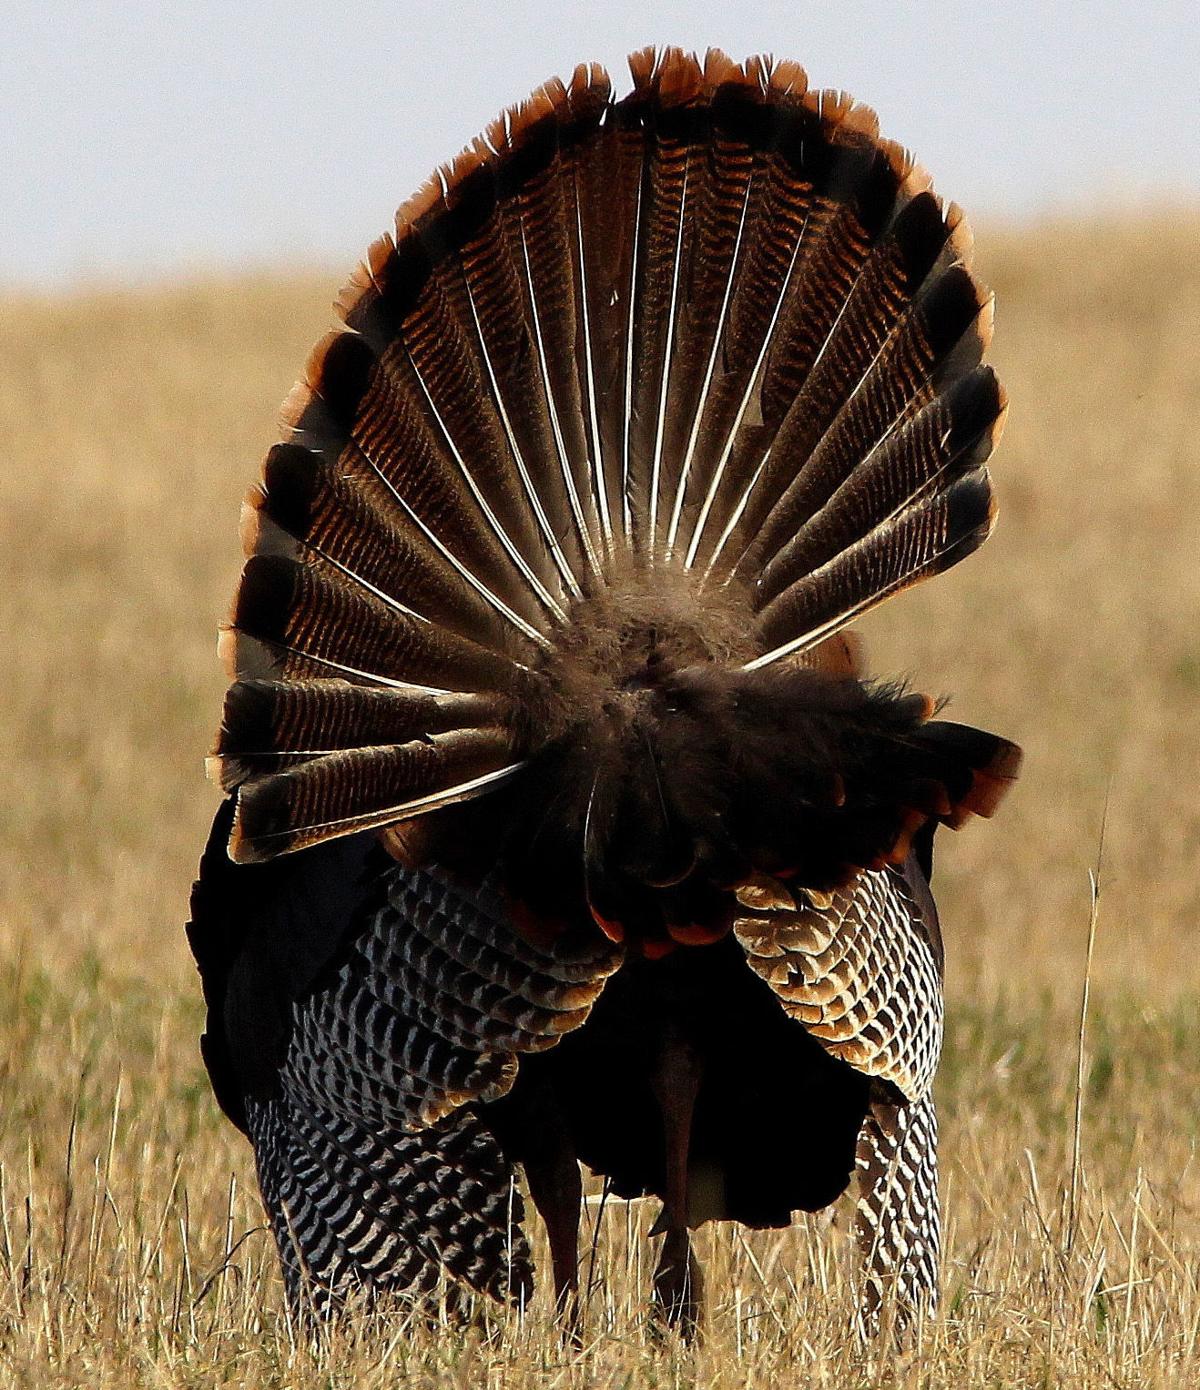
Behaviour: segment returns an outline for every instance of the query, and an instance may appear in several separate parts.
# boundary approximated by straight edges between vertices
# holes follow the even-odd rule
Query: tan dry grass
[[[547,1333],[545,1307],[482,1336],[393,1325],[313,1351],[289,1340],[246,1147],[216,1113],[197,1059],[198,991],[180,932],[187,889],[214,799],[199,771],[222,689],[212,639],[237,573],[236,505],[273,433],[273,411],[327,320],[331,283],[243,282],[4,304],[0,310],[0,649],[8,655],[0,734],[7,775],[0,827],[0,1380],[26,1385],[677,1384],[1200,1385],[1200,1180],[1196,1172],[1199,966],[1196,950],[1200,664],[1200,452],[1199,219],[1168,216],[1139,226],[1047,226],[984,237],[983,267],[1000,296],[996,358],[1014,402],[997,465],[1002,525],[981,556],[869,621],[873,664],[955,695],[954,713],[1021,739],[1030,755],[1022,786],[995,824],[941,839],[937,884],[950,945],[950,1041],[941,1080],[948,1252],[945,1310],[919,1351],[875,1365],[846,1336],[846,1248],[841,1232],[814,1221],[781,1236],[708,1232],[712,1321],[707,1344],[694,1354],[648,1341],[639,1320],[643,1290],[619,1205],[604,1216],[588,1352],[573,1359]],[[1088,872],[1111,785],[1086,1091],[1080,1235],[1065,1254],[1077,1000],[1088,920]],[[209,1283],[227,1248],[246,1234],[225,1275]]]

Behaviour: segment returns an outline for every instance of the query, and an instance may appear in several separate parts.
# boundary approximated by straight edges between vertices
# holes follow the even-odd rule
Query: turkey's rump
[[[602,70],[585,66],[504,115],[404,207],[337,302],[346,327],[319,343],[283,411],[290,438],[272,450],[244,514],[245,569],[223,648],[233,678],[214,761],[223,788],[238,792],[231,855],[254,862],[362,829],[385,828],[399,858],[480,872],[501,864],[518,921],[542,933],[585,912],[612,938],[634,937],[657,951],[716,939],[731,926],[733,890],[763,874],[826,890],[863,869],[903,862],[920,827],[989,813],[1016,771],[1017,751],[1001,739],[935,718],[935,703],[895,685],[871,685],[837,656],[839,629],[891,594],[958,561],[985,538],[995,513],[985,462],[1004,420],[1005,393],[981,357],[991,335],[991,300],[969,271],[967,224],[900,147],[879,138],[873,113],[839,93],[811,92],[798,66],[665,51],[633,57],[634,91],[617,101]]]
[[[787,1226],[796,1210],[817,1211],[837,1199],[849,1186],[872,1080],[832,1054],[780,1008],[768,985],[748,970],[740,947],[731,936],[702,951],[677,951],[658,961],[632,955],[607,984],[582,1027],[564,1036],[556,1048],[523,1058],[513,1089],[482,1111],[507,1153],[522,1164],[538,1160],[550,1140],[606,1178],[610,1192],[621,1199],[667,1195],[669,1155],[660,1078],[666,1053],[674,1049],[694,1077],[695,1093],[688,1118],[686,1225],[693,1228],[709,1220],[734,1220],[754,1228]]]

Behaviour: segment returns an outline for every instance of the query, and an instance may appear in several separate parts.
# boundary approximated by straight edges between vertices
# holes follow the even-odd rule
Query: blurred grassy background
[[[1024,779],[995,822],[939,837],[936,882],[949,954],[950,1045],[940,1088],[947,1117],[944,1184],[958,1325],[943,1324],[938,1384],[1095,1383],[1197,1383],[1198,1184],[1193,1171],[1200,987],[1197,769],[1200,765],[1200,318],[1199,217],[1166,215],[1134,224],[1047,224],[981,235],[979,264],[999,297],[994,358],[1013,403],[995,466],[1001,523],[983,552],[940,580],[887,606],[864,625],[872,667],[953,699],[953,716],[1017,738],[1027,749]],[[201,768],[224,688],[213,644],[238,571],[237,506],[275,432],[274,411],[329,318],[336,278],[237,281],[4,302],[0,312],[0,649],[8,652],[0,725],[6,780],[0,822],[0,1365],[19,1383],[309,1383],[279,1322],[279,1291],[264,1240],[203,1336],[183,1316],[226,1243],[259,1222],[247,1149],[215,1112],[196,1052],[200,994],[182,932],[188,889],[216,797]],[[1073,1031],[1089,916],[1088,870],[1095,864],[1108,800],[1085,1116],[1088,1238],[1066,1259],[1062,1223],[1075,1066]],[[810,1353],[751,1338],[763,1374],[832,1365],[833,1314],[806,1310]],[[487,1379],[536,1378],[526,1332],[492,1350]],[[661,1353],[640,1342],[610,1363],[640,1383],[675,1383]],[[740,1310],[709,1340],[710,1380],[744,1340]],[[733,1271],[713,1289],[770,1290],[718,1232]],[[435,1352],[413,1372],[438,1385]],[[925,1372],[896,1362],[897,1384]],[[576,1367],[564,1383],[596,1383]],[[241,1187],[227,1212],[229,1172]]]

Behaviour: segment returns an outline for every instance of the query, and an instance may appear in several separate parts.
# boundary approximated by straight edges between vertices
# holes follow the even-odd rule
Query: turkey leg
[[[582,1194],[580,1167],[559,1110],[544,1096],[530,1127],[537,1138],[524,1155],[522,1161],[530,1196],[546,1227],[550,1249],[557,1308],[572,1336],[576,1336],[579,1311],[578,1288],[578,1234]]]
[[[652,1233],[665,1235],[654,1277],[654,1298],[661,1315],[686,1338],[694,1335],[699,1325],[703,1294],[701,1270],[691,1250],[688,1226],[688,1160],[693,1114],[701,1073],[699,1059],[688,1044],[677,1038],[670,1038],[664,1046],[651,1083],[662,1117],[665,1154],[664,1205]]]

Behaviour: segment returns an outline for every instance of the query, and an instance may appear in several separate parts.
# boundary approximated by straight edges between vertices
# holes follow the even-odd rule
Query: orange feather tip
[[[279,652],[268,643],[247,634],[231,623],[226,623],[218,634],[218,655],[230,681],[277,678],[282,674],[285,663],[281,659]]]
[[[790,60],[776,60],[771,57],[764,90],[773,96],[798,100],[807,98],[810,92],[809,78],[805,69],[797,62]]]
[[[663,106],[677,106],[690,104],[697,101],[704,95],[705,89],[703,69],[695,56],[686,54],[680,48],[666,48],[662,53],[655,75],[657,96]]]
[[[303,432],[305,418],[320,396],[320,386],[326,358],[337,342],[346,336],[345,329],[332,329],[319,340],[310,351],[306,360],[301,379],[293,386],[280,408],[279,421],[282,428],[293,435]]]
[[[661,48],[649,47],[630,55],[628,61],[636,96],[654,98],[662,107],[676,107],[694,103],[710,95],[711,90],[705,76],[705,68],[696,56],[674,45]]]
[[[923,194],[931,195],[941,213],[943,200],[934,192],[932,177],[911,150],[895,141],[884,139],[879,142],[899,183],[899,196],[904,204]]]
[[[913,839],[918,830],[927,822],[928,818],[924,813],[910,808],[905,815],[901,831],[890,852],[886,857],[887,863],[892,866],[902,866],[911,853]]]
[[[243,822],[243,806],[242,797],[239,792],[235,805],[234,817],[230,832],[227,850],[230,860],[236,864],[249,864],[262,862],[274,856],[262,852],[245,834]]]
[[[612,90],[611,80],[605,68],[597,63],[578,64],[567,87],[567,99],[573,115],[577,117],[600,112],[610,102]]]
[[[982,351],[986,351],[991,344],[994,333],[995,317],[995,293],[980,286],[983,299],[977,321],[977,331],[979,335]]]
[[[356,268],[334,302],[334,312],[343,323],[347,323],[364,302],[381,292],[381,282],[388,264],[396,249],[395,240],[392,234],[384,233],[371,244],[364,259]]]
[[[589,903],[589,911],[593,920],[607,938],[616,944],[621,944],[625,939],[625,930],[623,924],[616,920],[607,918],[596,909],[593,905]]]
[[[835,143],[863,145],[877,145],[879,138],[879,119],[873,108],[857,101],[848,93],[837,89],[806,93],[805,104],[819,115],[826,135]]]
[[[452,203],[455,186],[477,168],[518,148],[548,121],[562,125],[571,115],[571,99],[568,89],[559,78],[552,78],[536,89],[524,100],[507,108],[486,127],[483,138],[474,142],[446,172],[448,184],[447,197]],[[598,115],[600,106],[593,106],[592,110]]]
[[[453,165],[443,165],[427,178],[416,191],[400,205],[395,215],[395,236],[397,243],[401,242],[426,216],[440,208],[443,203],[448,183],[448,170],[452,169]]]
[[[243,555],[246,559],[257,552],[262,524],[262,509],[266,501],[265,490],[261,484],[256,484],[248,492],[242,505],[239,516],[239,539]]]
[[[987,443],[988,456],[999,443],[1005,429],[1009,410],[1009,400],[1007,392],[1002,385],[998,382],[1000,402],[1000,407],[996,416],[990,427]]]
[[[1018,745],[1002,740],[986,767],[974,770],[970,788],[941,819],[949,828],[957,830],[963,827],[973,815],[987,820],[992,817],[1003,799],[1017,779],[1023,759],[1023,753]]]
[[[319,394],[326,367],[326,361],[330,355],[346,336],[344,330],[335,328],[326,332],[311,349],[306,360],[302,379],[312,393]]]
[[[567,87],[559,77],[553,77],[536,89],[521,107],[522,115],[526,115],[530,123],[536,123],[548,117],[559,118],[564,113],[568,103]]]
[[[778,101],[802,101],[806,99],[809,89],[808,75],[802,66],[790,60],[776,60],[773,55],[764,53],[749,56],[743,65],[746,81],[764,98],[769,96]]]
[[[965,265],[970,265],[974,247],[974,236],[968,220],[962,208],[956,202],[949,202],[944,209],[944,219],[949,232],[947,244],[956,259]]]
[[[649,90],[658,61],[659,49],[651,45],[629,54],[627,62],[634,86],[635,91]]]
[[[314,393],[306,381],[300,380],[293,386],[281,405],[278,418],[282,429],[291,434],[301,433],[302,421],[314,402]]]
[[[976,771],[970,791],[961,804],[974,814],[984,818],[990,818],[1018,777],[1023,755],[1017,744],[1005,743],[987,767]]]
[[[223,624],[219,629],[216,643],[218,659],[230,683],[238,679],[237,663],[238,659],[238,644],[239,634],[230,624]]]
[[[293,560],[299,557],[303,548],[300,542],[282,528],[265,510],[268,500],[265,488],[260,484],[252,488],[242,505],[239,520],[239,535],[243,556],[247,561],[255,556],[278,556]]]
[[[710,945],[722,939],[728,932],[733,923],[732,922],[715,925],[709,925],[697,923],[667,923],[667,932],[672,941],[680,945],[693,947]]]
[[[746,80],[744,68],[719,48],[711,47],[706,51],[702,64],[704,81],[707,89],[713,91],[728,84],[744,84]]]

